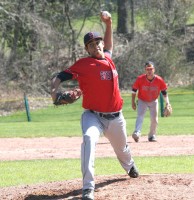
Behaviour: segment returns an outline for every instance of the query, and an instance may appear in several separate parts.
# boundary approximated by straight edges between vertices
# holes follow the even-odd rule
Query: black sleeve
[[[137,89],[132,88],[132,90],[133,92],[137,92]]]
[[[167,92],[168,91],[164,90],[160,92],[164,95],[168,94],[167,93]]]
[[[63,71],[59,73],[58,72],[57,79],[58,77],[61,81],[61,82],[69,80],[71,80],[73,76],[71,73],[68,73]]]

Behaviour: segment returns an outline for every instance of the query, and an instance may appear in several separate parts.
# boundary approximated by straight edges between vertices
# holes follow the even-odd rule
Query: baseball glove
[[[172,113],[172,107],[169,103],[168,105],[166,105],[163,111],[163,116],[165,117],[169,117]]]
[[[82,94],[81,90],[76,88],[76,89],[71,90],[63,92],[57,92],[55,102],[54,100],[54,105],[58,106],[60,105],[64,105],[71,104],[78,100],[81,96]]]

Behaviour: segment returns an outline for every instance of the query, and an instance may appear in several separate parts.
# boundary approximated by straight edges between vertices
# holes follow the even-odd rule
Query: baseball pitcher
[[[56,101],[58,88],[61,82],[73,79],[77,80],[82,94],[82,100],[83,113],[81,117],[81,122],[83,141],[81,148],[81,167],[83,178],[83,186],[82,199],[93,200],[94,198],[94,191],[95,187],[94,176],[95,154],[95,148],[101,134],[103,134],[110,142],[121,165],[128,175],[133,178],[137,178],[139,174],[131,155],[129,147],[127,143],[126,122],[122,113],[123,100],[119,91],[118,78],[118,74],[115,66],[111,58],[113,46],[112,23],[111,13],[107,12],[100,12],[100,17],[106,28],[104,38],[97,32],[88,32],[84,37],[84,43],[88,56],[77,61],[71,66],[64,71],[60,72],[56,77],[52,79],[51,86],[51,95],[54,103]]]

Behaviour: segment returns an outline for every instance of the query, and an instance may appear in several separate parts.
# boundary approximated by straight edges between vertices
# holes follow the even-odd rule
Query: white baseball
[[[102,11],[102,15],[104,19],[107,19],[111,17],[111,14],[107,11]]]

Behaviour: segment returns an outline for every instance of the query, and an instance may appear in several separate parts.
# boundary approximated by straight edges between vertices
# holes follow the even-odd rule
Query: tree
[[[134,7],[134,0],[130,0],[130,4],[131,18],[131,24],[130,22],[131,26],[131,38],[133,38],[135,33],[135,22]]]
[[[129,34],[128,21],[128,0],[117,0],[118,10],[117,14],[118,14],[117,32],[118,34],[122,34],[127,35]]]
[[[120,84],[121,88],[127,88],[139,72],[140,73],[145,60],[150,59],[154,61],[157,66],[161,66],[157,69],[161,76],[168,78],[170,75],[174,66],[185,68],[186,62],[193,62],[193,41],[188,42],[187,33],[187,20],[192,8],[194,1],[190,0],[136,0],[102,0],[98,1],[94,0],[46,0],[42,1],[30,0],[2,0],[0,3],[0,36],[1,40],[0,45],[0,68],[1,82],[8,84],[10,80],[17,82],[20,88],[31,91],[33,86],[36,91],[48,91],[50,78],[53,72],[57,72],[63,69],[79,58],[86,55],[83,45],[83,35],[88,31],[98,29],[103,33],[104,27],[97,16],[100,10],[110,10],[114,19],[116,9],[118,14],[118,18],[116,32],[119,34],[114,34],[114,45],[115,47],[113,57],[117,66],[120,78]],[[140,27],[137,23],[135,19],[140,20]],[[190,44],[185,47],[185,41]]]

